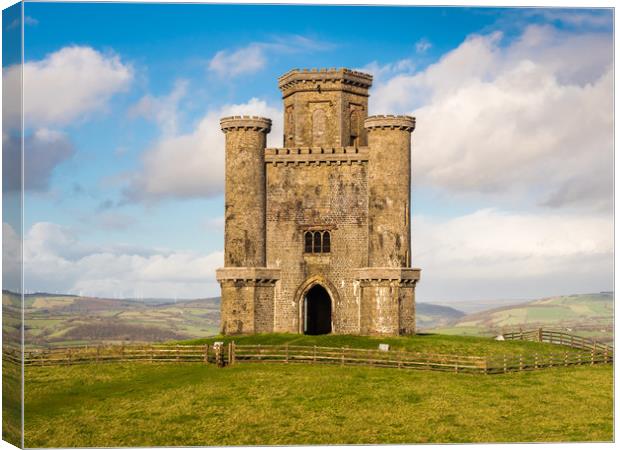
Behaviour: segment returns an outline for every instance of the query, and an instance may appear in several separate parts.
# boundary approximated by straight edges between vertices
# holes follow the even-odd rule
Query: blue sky
[[[424,268],[418,301],[532,297],[563,293],[608,290],[612,285],[612,108],[612,16],[610,10],[447,8],[424,7],[248,6],[237,5],[32,3],[25,3],[25,108],[26,148],[25,245],[26,289],[110,296],[202,297],[219,294],[212,270],[221,265],[223,242],[223,149],[216,119],[228,112],[268,114],[275,122],[270,145],[280,145],[281,102],[276,77],[295,67],[347,67],[372,72],[375,81],[370,100],[370,112],[416,114],[419,126],[414,134],[413,265]],[[575,135],[575,123],[589,128]]]

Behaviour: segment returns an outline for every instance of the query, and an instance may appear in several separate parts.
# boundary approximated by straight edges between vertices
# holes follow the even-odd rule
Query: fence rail
[[[30,350],[24,353],[24,366],[70,365],[119,362],[181,363],[203,363],[221,366],[242,363],[290,363],[356,365],[454,372],[493,374],[541,369],[550,367],[604,364],[613,362],[613,348],[587,339],[560,332],[550,332],[543,330],[531,330],[504,334],[504,339],[547,342],[573,347],[579,351],[563,351],[550,354],[531,353],[515,355],[472,356],[424,353],[399,350],[383,351],[376,349],[290,345],[237,345],[233,342],[221,346],[207,345],[168,345],[164,344],[142,345],[105,345],[55,348]],[[5,360],[19,364],[22,356],[18,350],[5,348],[2,353]]]
[[[568,346],[574,348],[587,351],[602,352],[613,352],[613,346],[601,343],[594,340],[580,336],[567,333],[562,331],[548,330],[540,328],[535,330],[507,332],[502,335],[505,340],[521,340],[543,342]]]

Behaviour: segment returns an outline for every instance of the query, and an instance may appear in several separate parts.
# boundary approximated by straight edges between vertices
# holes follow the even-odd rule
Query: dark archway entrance
[[[332,330],[332,308],[330,296],[326,289],[319,285],[314,285],[306,294],[304,300],[304,334],[313,335],[329,334]]]

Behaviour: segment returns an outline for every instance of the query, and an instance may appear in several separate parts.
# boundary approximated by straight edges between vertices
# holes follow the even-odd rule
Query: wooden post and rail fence
[[[239,363],[290,363],[351,365],[431,370],[459,373],[474,373],[493,374],[542,369],[550,367],[604,364],[613,363],[613,347],[584,338],[565,333],[538,329],[503,334],[504,340],[517,340],[547,342],[564,346],[564,351],[559,346],[557,352],[540,354],[535,352],[515,355],[471,356],[415,352],[402,350],[388,350],[335,347],[292,345],[238,345],[234,342],[199,345],[171,345],[163,344],[141,345],[103,345],[72,347],[59,347],[25,351],[23,362],[27,366],[72,365],[115,362],[182,363],[197,363],[212,364],[222,367]],[[21,361],[20,355],[4,348],[3,355],[6,361],[17,363]]]

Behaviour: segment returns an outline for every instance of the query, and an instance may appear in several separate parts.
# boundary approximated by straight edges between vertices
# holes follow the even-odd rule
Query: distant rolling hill
[[[97,342],[115,343],[120,342],[153,342],[203,337],[217,334],[219,326],[219,298],[212,298],[177,301],[151,299],[144,301],[38,293],[25,295],[25,343],[30,346],[64,345],[83,344]],[[19,306],[19,297],[7,291],[3,291],[3,310],[12,310]],[[17,321],[3,322],[3,336],[18,336],[15,329]]]
[[[446,327],[437,327],[432,331],[454,334],[492,334],[519,328],[529,329],[541,327],[548,328],[560,328],[599,338],[611,338],[613,323],[613,293],[609,292],[569,295],[544,298],[528,302],[501,307],[466,315]]]
[[[416,303],[416,326],[420,331],[448,325],[456,321],[465,316],[464,312],[451,307],[438,305],[427,303]]]
[[[150,342],[207,337],[218,333],[220,318],[220,297],[190,300],[149,299],[145,301],[37,293],[25,295],[25,328],[27,345],[34,346],[86,344],[97,342]],[[611,326],[613,319],[613,293],[608,293],[552,297],[468,314],[453,307],[427,303],[416,303],[416,321],[418,331],[453,334],[490,335],[509,329],[519,328],[552,327],[579,330],[581,334],[607,339],[611,338]],[[3,290],[3,310],[8,313],[3,323],[4,338],[19,339],[19,296]]]

